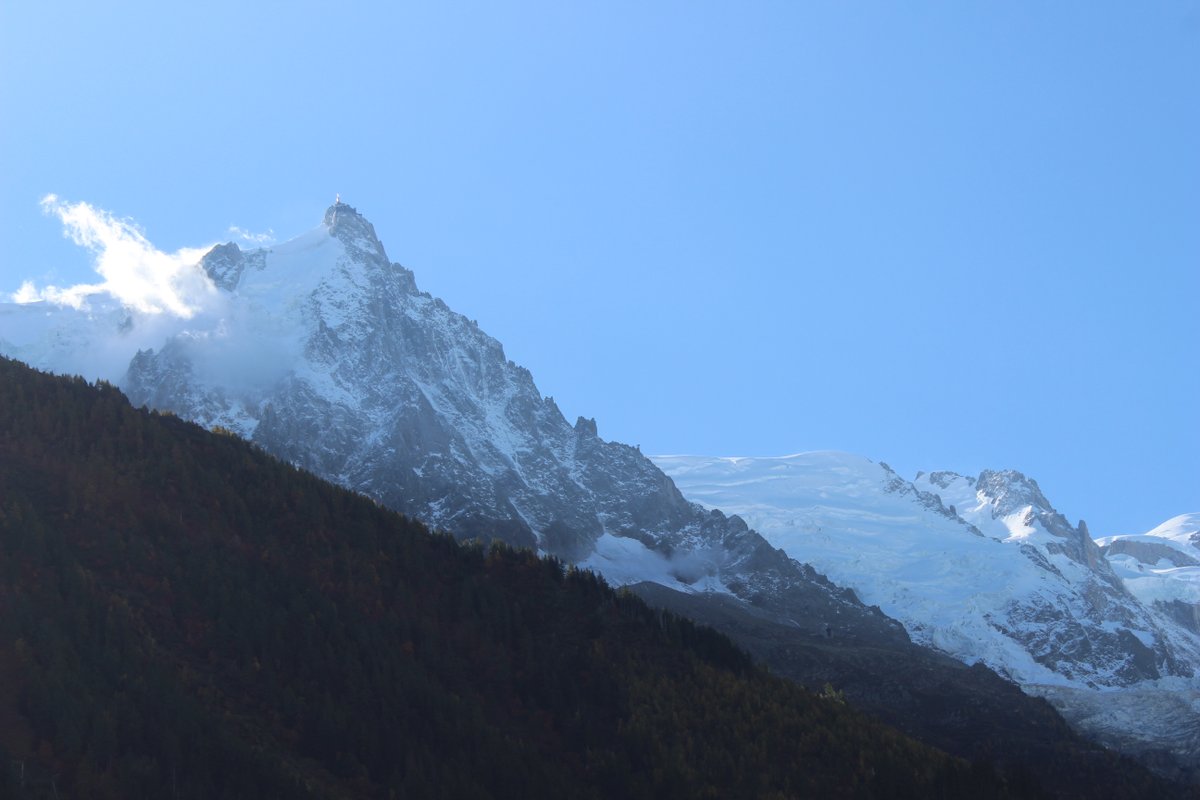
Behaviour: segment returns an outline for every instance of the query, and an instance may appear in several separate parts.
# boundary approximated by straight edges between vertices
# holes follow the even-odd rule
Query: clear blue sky
[[[39,199],[50,192],[134,219],[163,250],[230,239],[229,226],[286,238],[315,226],[336,191],[373,221],[392,258],[415,270],[419,283],[497,336],[569,415],[596,416],[603,437],[639,444],[645,452],[762,455],[831,448],[884,460],[900,471],[1015,467],[1033,476],[1064,514],[1087,518],[1094,535],[1139,531],[1200,505],[1200,2],[753,3],[161,3],[8,2],[0,6],[0,291],[14,291],[24,279],[63,284],[90,279],[87,253],[62,239],[59,221],[40,212]]]

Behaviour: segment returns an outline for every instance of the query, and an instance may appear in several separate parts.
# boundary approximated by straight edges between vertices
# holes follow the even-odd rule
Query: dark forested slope
[[[241,440],[131,407],[116,389],[38,373],[0,359],[0,795],[20,797],[592,797],[1003,796],[1010,793],[986,767],[968,765],[755,667],[726,638],[607,587],[595,577],[519,550],[465,546],[266,456]]]

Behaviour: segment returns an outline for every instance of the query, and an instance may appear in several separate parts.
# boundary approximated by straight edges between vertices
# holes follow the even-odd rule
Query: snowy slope
[[[1107,560],[1132,593],[1145,604],[1152,606],[1194,632],[1200,633],[1200,514],[1184,514],[1171,519],[1145,534],[1104,537],[1096,540]]]
[[[981,661],[1022,683],[1115,687],[1170,675],[1188,675],[1200,660],[1200,643],[1189,637],[1173,636],[1127,592],[1088,537],[1056,514],[1034,484],[1017,473],[986,473],[977,480],[941,473],[910,484],[885,466],[851,454],[820,452],[773,458],[656,457],[655,461],[691,499],[737,515],[794,558],[804,561],[903,623],[913,637],[969,662]]]
[[[903,623],[914,639],[943,650],[970,664],[980,660],[1055,704],[1068,720],[1096,739],[1156,763],[1172,763],[1194,771],[1200,764],[1200,638],[1180,617],[1196,618],[1195,605],[1146,603],[1158,595],[1193,597],[1178,584],[1196,568],[1173,565],[1195,556],[1196,516],[1180,517],[1144,536],[1113,539],[1173,548],[1175,558],[1135,566],[1103,539],[1115,572],[1083,525],[1072,526],[1054,510],[1034,481],[1014,471],[986,471],[974,479],[946,472],[919,475],[911,484],[883,465],[849,454],[821,452],[774,458],[655,457],[655,461],[693,500],[739,515],[792,557],[806,562]]]

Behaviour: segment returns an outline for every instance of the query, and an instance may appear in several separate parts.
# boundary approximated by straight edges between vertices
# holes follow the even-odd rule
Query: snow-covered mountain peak
[[[224,316],[214,325],[190,330],[135,356],[121,385],[134,402],[171,410],[203,424],[233,429],[288,460],[460,535],[498,537],[578,562],[596,554],[604,571],[639,547],[656,550],[666,573],[686,576],[682,586],[722,587],[727,579],[748,591],[765,591],[767,577],[741,574],[744,564],[774,564],[775,582],[799,569],[739,521],[705,511],[683,499],[668,479],[634,448],[600,440],[594,420],[582,418],[571,427],[551,398],[541,396],[529,372],[506,358],[501,344],[436,298],[417,290],[412,272],[388,260],[370,221],[340,201],[328,209],[320,226],[269,249],[246,252],[227,244],[206,255],[208,275],[224,289]],[[699,548],[706,554],[677,564],[674,555]]]
[[[1091,568],[1100,560],[1098,550],[1090,538],[1085,523],[1073,526],[1050,503],[1035,480],[1016,470],[984,470],[974,479],[951,472],[918,473],[913,483],[917,489],[935,494],[959,516],[978,527],[985,535],[1005,541],[1032,544],[1048,544],[1051,550],[1063,553],[1072,559]]]
[[[975,483],[976,490],[988,499],[995,517],[1004,517],[1021,511],[1026,508],[1031,508],[1035,513],[1055,511],[1042,492],[1036,481],[1015,470],[1008,469],[999,471],[983,470]]]
[[[236,287],[246,263],[245,255],[238,245],[233,242],[215,245],[200,261],[200,266],[218,289],[229,291]]]
[[[795,618],[808,615],[812,603],[889,639],[904,640],[902,628],[771,546],[740,519],[691,503],[638,449],[599,438],[595,420],[583,417],[570,426],[553,400],[540,394],[529,371],[507,359],[501,344],[440,300],[417,290],[412,272],[387,260],[370,223],[350,207],[338,202],[315,229],[266,250],[243,253],[227,246],[212,254],[213,272],[233,288],[224,292],[226,316],[213,328],[190,331],[134,358],[121,385],[134,403],[170,410],[204,425],[231,428],[278,456],[459,536],[493,538],[536,549],[601,572],[616,583],[658,582],[678,591],[729,594]]]

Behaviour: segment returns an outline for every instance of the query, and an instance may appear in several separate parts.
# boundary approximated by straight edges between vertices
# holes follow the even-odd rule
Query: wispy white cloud
[[[117,218],[110,213],[84,202],[68,203],[51,194],[41,200],[43,211],[58,217],[64,226],[64,236],[94,253],[93,268],[102,281],[65,287],[47,286],[40,289],[27,280],[11,297],[14,302],[27,303],[42,300],[77,308],[85,307],[90,296],[107,293],[127,307],[146,314],[167,314],[187,319],[203,308],[217,293],[212,284],[197,264],[209,247],[183,248],[171,254],[158,250],[132,221]]]
[[[264,246],[272,244],[276,241],[275,233],[272,229],[259,233],[253,233],[236,226],[231,225],[228,230],[229,235],[247,243],[259,246]]]

